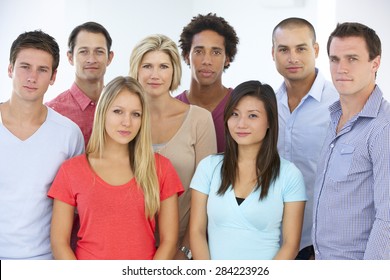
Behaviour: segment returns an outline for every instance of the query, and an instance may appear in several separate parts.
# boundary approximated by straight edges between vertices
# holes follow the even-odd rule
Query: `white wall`
[[[0,5],[0,82],[0,102],[8,99],[11,93],[11,81],[7,75],[9,49],[14,39],[22,32],[37,29],[41,29],[56,38],[61,48],[61,59],[56,82],[47,92],[44,100],[49,100],[68,88],[74,80],[74,70],[66,60],[67,40],[69,34],[75,26],[87,21],[97,21],[107,28],[113,39],[114,60],[107,70],[106,82],[119,75],[126,75],[128,71],[128,62],[130,53],[134,45],[142,38],[153,33],[163,33],[177,42],[182,29],[192,17],[200,13],[214,12],[223,17],[235,28],[240,39],[236,59],[223,77],[225,85],[233,87],[244,80],[257,79],[270,84],[276,89],[282,81],[274,66],[271,55],[271,35],[273,27],[284,18],[294,16],[306,18],[315,26],[319,43],[321,47],[317,65],[329,79],[328,62],[326,52],[327,37],[334,28],[337,21],[358,21],[366,24],[375,29],[382,39],[383,49],[382,64],[378,74],[378,82],[385,94],[386,98],[390,100],[390,86],[383,78],[390,75],[390,62],[389,55],[390,33],[385,34],[385,28],[390,25],[390,17],[384,13],[390,10],[390,1],[384,0],[371,1],[367,0],[206,0],[157,0],[141,1],[105,0],[1,0]],[[183,63],[183,72],[182,85],[175,94],[188,87],[190,75],[188,67]]]

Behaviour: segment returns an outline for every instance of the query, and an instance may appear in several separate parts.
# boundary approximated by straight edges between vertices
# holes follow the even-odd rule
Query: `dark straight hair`
[[[270,186],[275,179],[279,176],[280,168],[280,158],[277,150],[278,132],[278,118],[277,103],[274,90],[267,84],[263,84],[258,81],[247,81],[239,85],[233,90],[225,108],[224,115],[225,139],[226,139],[225,152],[221,169],[221,176],[222,180],[221,185],[217,193],[222,196],[229,188],[231,184],[233,188],[238,174],[238,146],[230,134],[227,123],[238,103],[243,97],[250,96],[258,99],[263,102],[267,117],[269,127],[261,146],[257,155],[256,165],[257,185],[255,191],[261,187],[260,200],[267,196]]]

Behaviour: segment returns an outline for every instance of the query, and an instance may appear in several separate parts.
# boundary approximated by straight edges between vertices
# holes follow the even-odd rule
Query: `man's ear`
[[[229,66],[230,62],[231,62],[229,57],[226,57],[224,66],[227,67]]]
[[[316,44],[315,42],[313,46],[315,53],[315,58],[317,58],[319,54],[319,45],[316,41]]]
[[[74,66],[73,57],[73,52],[72,54],[69,50],[67,53],[68,60],[71,65]]]
[[[189,54],[186,55],[184,60],[187,65],[190,66]]]
[[[50,80],[50,85],[53,85],[56,79],[57,72],[57,68],[53,73]]]
[[[108,64],[109,66],[112,61],[114,56],[114,52],[112,51],[110,51],[108,55],[107,67],[108,66]]]
[[[8,67],[8,74],[9,78],[11,78],[12,80],[13,74],[13,65],[10,63]]]
[[[375,73],[378,71],[381,61],[381,57],[379,54],[377,57],[372,60],[373,73],[374,71]]]

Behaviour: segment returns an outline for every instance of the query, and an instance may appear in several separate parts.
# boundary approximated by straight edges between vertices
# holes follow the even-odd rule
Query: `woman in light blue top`
[[[249,81],[236,86],[225,108],[224,116],[226,145],[225,154],[211,155],[200,162],[191,183],[192,195],[190,225],[190,243],[194,259],[294,259],[298,252],[306,197],[303,177],[299,170],[290,162],[280,158],[277,150],[278,124],[277,104],[274,91],[270,86],[256,81]],[[280,246],[281,237],[283,241]]]

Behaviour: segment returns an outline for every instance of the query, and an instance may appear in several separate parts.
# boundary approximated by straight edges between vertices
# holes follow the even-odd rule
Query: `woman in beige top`
[[[181,259],[190,258],[189,241],[187,228],[190,214],[190,207],[191,193],[189,189],[189,185],[198,163],[202,158],[217,152],[215,131],[211,113],[200,107],[183,103],[172,96],[171,92],[177,89],[180,83],[182,70],[179,52],[175,43],[169,38],[163,35],[157,34],[147,37],[139,42],[132,51],[130,59],[130,71],[129,75],[137,79],[145,89],[151,114],[152,140],[155,152],[159,153],[169,159],[175,168],[185,189],[184,194],[179,197],[179,238],[178,251],[174,259]]]

